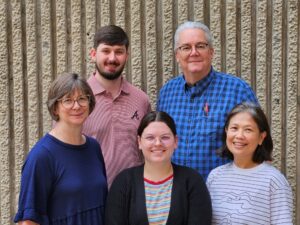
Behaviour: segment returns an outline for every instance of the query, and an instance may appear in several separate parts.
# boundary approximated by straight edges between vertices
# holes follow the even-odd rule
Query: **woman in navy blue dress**
[[[56,122],[54,128],[37,142],[28,155],[22,169],[21,189],[19,199],[19,208],[14,220],[20,225],[34,225],[38,224],[47,225],[100,225],[104,224],[104,206],[107,194],[107,185],[105,168],[103,158],[99,144],[96,140],[81,133],[82,126],[85,120],[92,111],[95,105],[95,100],[92,91],[86,81],[77,74],[72,73],[60,75],[52,84],[48,94],[47,106],[51,116]]]

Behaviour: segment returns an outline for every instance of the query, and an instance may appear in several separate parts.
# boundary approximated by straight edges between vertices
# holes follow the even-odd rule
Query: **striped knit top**
[[[253,168],[247,169],[238,168],[234,163],[228,163],[228,164],[218,167],[209,174],[207,181],[207,185],[211,195],[213,214],[213,225],[222,224],[231,224],[264,225],[269,224],[276,225],[292,225],[292,211],[293,200],[291,188],[286,179],[277,169],[267,163],[263,163]]]
[[[171,197],[173,182],[173,173],[172,175],[161,181],[157,182],[152,181],[145,178],[144,177],[145,192],[146,200],[146,204],[148,219],[150,225],[161,225],[166,224],[168,217],[170,209]]]

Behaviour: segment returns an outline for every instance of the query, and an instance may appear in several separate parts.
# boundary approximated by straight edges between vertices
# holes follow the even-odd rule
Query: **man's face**
[[[196,76],[202,79],[204,77],[209,73],[211,66],[214,53],[214,49],[208,45],[208,43],[206,39],[205,34],[201,29],[192,28],[190,29],[186,29],[182,31],[179,35],[178,45],[178,49],[176,51],[176,59],[185,76],[187,77],[192,76]]]
[[[106,79],[110,80],[114,80],[118,78],[122,73],[126,63],[128,57],[128,53],[125,46],[123,45],[113,45],[113,46],[102,43],[98,45],[97,49],[92,48],[91,53],[91,58],[95,63],[97,71],[100,75]]]

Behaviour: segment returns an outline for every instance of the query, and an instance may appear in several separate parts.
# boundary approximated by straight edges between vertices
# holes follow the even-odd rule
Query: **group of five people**
[[[174,37],[174,47],[176,59],[182,72],[163,86],[159,93],[157,104],[157,111],[151,111],[149,100],[146,94],[126,81],[122,73],[129,55],[129,40],[123,29],[114,25],[104,26],[96,32],[90,56],[95,65],[96,69],[87,81],[75,73],[69,73],[58,76],[53,82],[49,90],[47,105],[55,124],[49,132],[37,142],[28,155],[23,167],[18,211],[14,220],[21,225],[52,224],[63,225],[121,225],[166,224],[170,225],[233,224],[292,224],[292,194],[290,186],[284,176],[270,164],[273,145],[268,122],[250,86],[240,78],[214,70],[212,63],[214,52],[212,36],[209,29],[203,23],[187,21],[178,27]]]

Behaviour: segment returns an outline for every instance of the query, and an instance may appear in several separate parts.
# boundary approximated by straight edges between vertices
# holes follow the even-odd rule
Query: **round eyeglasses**
[[[87,107],[89,104],[90,100],[90,96],[88,95],[82,95],[76,98],[77,99],[67,98],[63,98],[56,100],[61,102],[64,108],[69,109],[73,108],[76,101],[78,105],[82,107]]]
[[[156,141],[159,140],[159,143],[165,146],[170,144],[172,141],[173,140],[174,140],[172,136],[170,135],[165,135],[157,137],[152,135],[145,135],[147,136],[142,136],[143,139],[150,145],[154,145],[158,142]]]
[[[190,55],[194,46],[195,49],[198,53],[203,51],[207,49],[209,45],[208,43],[199,42],[198,44],[197,42],[197,44],[193,46],[186,44],[179,47],[177,48],[185,55]]]

